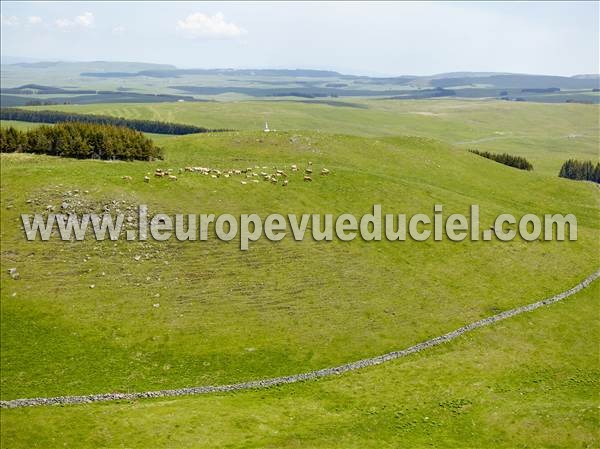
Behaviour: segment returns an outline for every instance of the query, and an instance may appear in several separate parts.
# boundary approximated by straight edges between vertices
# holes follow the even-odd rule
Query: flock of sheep
[[[273,167],[269,171],[265,171],[270,167],[265,166],[261,167],[259,166],[249,167],[242,169],[231,169],[223,170],[207,167],[188,166],[184,168],[179,168],[178,174],[182,174],[186,172],[197,173],[201,175],[209,176],[213,179],[239,177],[244,178],[239,182],[243,185],[250,183],[259,183],[261,179],[269,182],[273,184],[279,184],[283,186],[287,186],[290,178],[287,171],[281,168]],[[313,170],[313,164],[309,161],[307,166],[301,171],[296,164],[289,165],[289,172],[296,173],[301,172],[303,177],[303,182],[312,182]],[[154,173],[154,178],[166,178],[172,181],[177,181],[177,176],[173,174],[173,169],[167,169],[157,168]],[[330,170],[326,168],[322,168],[320,172],[320,176],[326,176],[330,174]],[[144,182],[149,183],[151,172],[144,176]],[[132,181],[132,176],[124,176],[121,178],[127,181]]]

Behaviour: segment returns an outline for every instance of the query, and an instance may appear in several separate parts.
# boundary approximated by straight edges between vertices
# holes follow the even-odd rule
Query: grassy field
[[[334,378],[260,391],[197,397],[2,411],[2,447],[249,447],[398,448],[595,448],[600,440],[598,412],[599,374],[597,357],[599,284],[595,283],[591,288],[560,304],[512,319],[492,328],[482,330],[442,347],[382,366]]]
[[[0,120],[0,126],[8,128],[8,127],[12,127],[19,130],[24,131],[35,128],[44,124],[40,123],[28,122],[8,120]]]
[[[25,397],[144,390],[224,383],[303,372],[400,349],[486,316],[564,291],[598,268],[598,186],[555,177],[564,158],[597,158],[598,129],[597,106],[512,104],[492,102],[365,102],[366,108],[270,102],[59,107],[70,110],[236,128],[238,132],[161,138],[165,161],[128,163],[72,160],[19,154],[2,155],[1,220],[2,399]],[[598,445],[597,312],[598,285],[563,304],[506,322],[427,353],[338,378],[258,392],[170,400],[2,411],[2,447],[108,446],[113,447],[161,446],[336,447],[593,447]],[[360,216],[378,202],[387,213],[432,213],[433,204],[443,204],[446,213],[468,213],[470,204],[480,204],[484,229],[498,213],[575,213],[580,234],[577,242],[371,242],[259,241],[242,253],[237,242],[143,242],[26,242],[19,227],[19,213],[32,213],[76,195],[92,210],[118,199],[126,205],[147,204],[154,213],[353,213]],[[327,167],[333,174],[305,183],[295,174],[286,188],[265,183],[242,185],[238,178],[218,179],[183,172],[176,183],[156,178],[145,184],[142,177],[158,167],[177,169],[188,165],[226,168],[305,166],[311,160],[315,168]],[[477,140],[476,148],[526,155],[537,168],[532,172],[519,171],[465,152]],[[266,116],[277,133],[258,132]],[[14,282],[5,271],[17,266],[22,278]]]
[[[186,123],[215,128],[234,128],[240,130],[261,130],[267,118],[271,127],[282,131],[309,130],[327,133],[367,136],[408,135],[437,138],[464,148],[474,148],[496,152],[508,152],[526,157],[531,160],[536,170],[547,174],[556,175],[563,162],[569,157],[592,159],[597,158],[600,135],[600,110],[598,105],[558,104],[543,104],[497,101],[455,100],[425,100],[421,101],[391,100],[353,100],[339,100],[336,106],[310,102],[270,101],[140,104],[116,104],[65,106],[44,106],[37,109],[52,109]]]

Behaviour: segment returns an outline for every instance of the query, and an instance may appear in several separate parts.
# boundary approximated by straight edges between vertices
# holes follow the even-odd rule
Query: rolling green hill
[[[597,407],[599,373],[596,356],[599,324],[597,310],[600,283],[563,303],[522,316],[425,353],[377,367],[333,378],[265,390],[206,396],[58,407],[28,408],[4,411],[1,416],[3,446],[42,448],[63,445],[70,447],[271,447],[376,448],[409,447],[464,448],[595,447],[600,440]]]
[[[571,182],[534,173],[524,173],[426,139],[412,138],[371,139],[315,134],[241,134],[193,136],[165,140],[166,161],[158,163],[109,163],[14,155],[3,155],[3,207],[14,206],[3,213],[3,242],[8,251],[2,265],[18,265],[23,281],[3,280],[3,398],[161,388],[223,382],[278,375],[337,364],[409,345],[502,309],[520,304],[523,296],[536,298],[558,291],[596,268],[594,240],[598,236],[597,189],[592,184]],[[430,212],[434,203],[444,204],[448,211],[467,213],[470,203],[480,204],[484,226],[498,213],[575,213],[579,221],[579,242],[502,243],[332,242],[258,242],[245,254],[236,245],[216,241],[179,243],[103,242],[25,242],[16,222],[19,212],[36,210],[27,200],[59,206],[68,191],[76,190],[92,205],[114,200],[149,204],[151,210],[167,213],[312,213],[367,213],[375,202],[389,212]],[[141,178],[156,166],[176,168],[191,165],[218,167],[304,165],[308,159],[335,172],[308,185],[292,178],[287,189],[265,183],[244,186],[234,179],[215,179],[184,173],[175,184],[159,179],[146,184]],[[512,294],[514,285],[521,285],[519,297]],[[42,356],[44,363],[30,364]],[[129,184],[121,176],[133,176]]]
[[[237,128],[236,132],[161,138],[165,161],[128,163],[73,160],[23,154],[1,155],[1,225],[2,399],[90,393],[140,391],[225,383],[291,374],[332,366],[406,347],[492,314],[564,291],[598,268],[599,190],[594,184],[557,178],[556,173],[564,159],[596,156],[598,131],[597,106],[440,101],[430,102],[363,101],[365,108],[287,102],[66,106],[55,109]],[[458,447],[594,446],[598,441],[596,404],[598,363],[589,333],[597,332],[597,284],[564,303],[474,333],[444,347],[387,365],[318,382],[238,394],[67,407],[2,410],[2,442],[5,447],[90,446],[168,446],[331,447],[369,447],[369,431],[381,431],[381,446]],[[470,204],[480,204],[482,228],[487,228],[498,213],[573,213],[578,217],[578,242],[372,242],[258,241],[243,253],[236,242],[108,242],[25,242],[18,215],[60,206],[66,201],[88,211],[147,204],[154,213],[351,213],[361,215],[380,203],[386,213],[432,213],[434,204],[443,204],[446,212],[468,214]],[[177,170],[187,166],[234,168],[306,166],[310,160],[317,171],[326,166],[332,173],[307,183],[294,173],[287,188],[265,182],[242,185],[239,178],[216,178]],[[536,166],[533,172],[522,172],[466,152],[471,147],[524,155]],[[142,179],[157,168],[173,169],[179,180]],[[16,266],[22,278],[15,282],[5,272]],[[259,132],[266,118],[277,133]]]
[[[409,135],[436,138],[466,149],[476,149],[524,156],[533,163],[535,170],[550,175],[557,175],[562,163],[570,157],[581,159],[593,159],[597,157],[600,138],[599,106],[593,105],[537,104],[494,101],[436,100],[426,101],[354,100],[350,102],[340,101],[333,105],[319,103],[287,101],[253,101],[216,103],[115,104],[66,106],[42,106],[37,109],[52,109],[82,113],[102,114],[132,118],[186,123],[213,128],[232,128],[240,130],[261,130],[267,118],[271,127],[281,131],[308,130],[337,134],[369,136]]]

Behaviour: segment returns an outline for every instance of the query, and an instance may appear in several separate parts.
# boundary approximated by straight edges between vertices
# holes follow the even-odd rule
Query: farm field
[[[11,193],[3,196],[3,242],[10,251],[3,263],[20,266],[22,281],[3,284],[4,347],[3,394],[10,397],[90,393],[96,390],[137,390],[236,381],[334,365],[409,345],[522,302],[505,278],[524,287],[527,297],[544,297],[594,271],[596,263],[592,240],[597,237],[599,221],[594,208],[598,193],[595,186],[515,170],[424,138],[391,138],[383,140],[313,134],[226,133],[165,139],[166,160],[157,164],[81,161],[21,155],[3,155],[3,185],[11,185]],[[34,204],[61,204],[67,192],[78,190],[84,200],[99,206],[115,200],[149,205],[151,213],[247,213],[309,213],[320,209],[332,213],[367,213],[376,202],[387,212],[428,212],[434,203],[443,204],[449,211],[468,213],[470,204],[479,204],[484,225],[500,212],[524,213],[568,210],[578,216],[578,242],[500,243],[408,242],[258,242],[249,252],[240,252],[237,244],[214,241],[198,242],[95,242],[25,242],[18,226],[16,207],[6,210],[9,204],[35,209]],[[156,166],[175,168],[191,165],[224,167],[301,164],[310,158],[315,167],[327,167],[334,173],[308,184],[292,177],[286,189],[266,183],[243,185],[236,179],[213,179],[192,173],[181,175],[175,184],[161,179],[144,184],[142,177]],[[37,329],[31,345],[23,345],[28,326]],[[47,360],[37,373],[29,361],[42,356]],[[79,354],[66,360],[61,354],[70,345]],[[91,347],[79,355],[82,339]],[[38,333],[44,330],[49,335],[40,343]],[[22,329],[8,324],[14,321],[24,324]],[[462,173],[477,172],[467,181]],[[133,176],[132,182],[122,181],[121,176]],[[19,176],[25,166],[29,177]],[[99,369],[107,373],[99,379]]]
[[[377,367],[333,378],[265,390],[206,396],[57,407],[30,408],[2,411],[2,446],[37,448],[62,446],[73,447],[286,447],[363,448],[367,447],[456,448],[487,447],[514,449],[532,447],[596,447],[599,440],[597,401],[598,394],[597,341],[599,328],[597,306],[600,284],[596,284],[563,303],[515,318],[427,352]]]
[[[72,105],[33,107],[38,110],[53,109],[81,113],[102,114],[140,119],[161,120],[210,127],[225,127],[240,130],[261,130],[266,119],[272,128],[283,131],[308,130],[326,133],[372,136],[410,135],[436,138],[463,148],[473,148],[495,152],[507,152],[528,158],[533,164],[536,171],[556,175],[566,156],[584,159],[592,159],[597,156],[600,132],[599,110],[597,105],[565,104],[542,104],[515,102],[474,100],[372,100],[351,99],[338,101],[332,105],[309,101],[258,101],[191,103]]]
[[[307,372],[401,349],[490,315],[562,292],[598,269],[597,249],[600,227],[598,186],[556,177],[559,166],[568,157],[593,158],[598,129],[596,105],[525,105],[500,102],[434,100],[410,102],[364,102],[365,108],[282,102],[76,106],[57,109],[235,128],[233,132],[155,138],[165,151],[164,162],[107,162],[18,154],[1,155],[2,222],[1,226],[2,400],[27,397],[139,391],[221,384]],[[598,283],[566,301],[464,336],[452,343],[384,365],[333,378],[265,390],[206,396],[74,406],[1,410],[3,447],[89,446],[126,446],[368,447],[370,430],[381,432],[378,447],[407,444],[411,447],[470,447],[589,446],[598,444],[597,355],[592,348],[597,325]],[[19,227],[19,214],[36,212],[66,201],[81,201],[94,211],[119,200],[126,207],[148,203],[151,213],[345,213],[360,215],[379,203],[387,213],[430,213],[434,204],[443,204],[446,212],[469,214],[470,204],[479,204],[483,228],[499,213],[574,213],[578,220],[578,242],[372,242],[258,241],[243,253],[238,242],[162,242],[26,242]],[[306,166],[310,160],[317,171],[326,166],[332,173],[305,184],[300,174],[291,174],[288,187],[263,183],[242,185],[238,177],[214,179],[185,171],[175,181],[142,178],[155,170],[191,166],[228,168]],[[475,139],[479,149],[503,150],[526,156],[536,166],[533,172],[519,171],[466,152]],[[22,279],[14,282],[5,272],[17,266]],[[276,133],[259,132],[265,116]],[[494,133],[511,128],[512,139]],[[543,427],[553,432],[533,432]]]

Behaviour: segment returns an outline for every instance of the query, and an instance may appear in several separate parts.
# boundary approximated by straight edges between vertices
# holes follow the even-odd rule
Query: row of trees
[[[43,154],[83,159],[87,158],[109,160],[150,160],[162,158],[162,149],[154,145],[153,141],[140,132],[124,127],[108,125],[72,122],[68,122],[50,126],[44,125],[24,132],[11,127],[0,127],[0,149],[1,153],[20,152]]]
[[[0,120],[10,120],[30,122],[49,123],[74,122],[104,124],[108,125],[125,126],[133,129],[139,131],[151,133],[180,135],[198,133],[226,131],[222,129],[209,129],[192,125],[148,120],[129,119],[102,115],[88,114],[81,114],[59,111],[55,111],[45,110],[41,111],[20,109],[16,108],[0,108]]]
[[[533,168],[532,164],[523,157],[511,155],[507,153],[500,154],[496,153],[491,153],[487,151],[469,150],[470,152],[486,158],[490,159],[508,166],[514,167],[523,170],[531,171]]]
[[[591,161],[580,161],[572,159],[568,159],[562,166],[559,173],[559,177],[577,180],[585,180],[600,183],[600,163],[596,163],[595,167]]]

